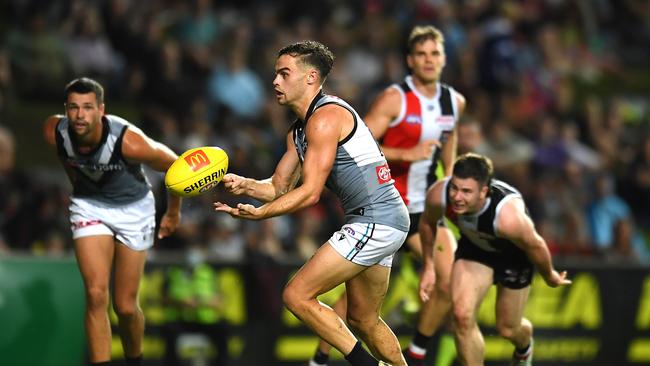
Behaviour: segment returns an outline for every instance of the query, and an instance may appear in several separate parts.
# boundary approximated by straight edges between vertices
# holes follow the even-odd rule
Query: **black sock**
[[[530,342],[528,345],[522,348],[516,348],[516,353],[519,355],[525,355],[528,351],[530,347]]]
[[[105,361],[103,362],[99,362],[91,363],[92,366],[108,366],[110,365],[110,361]]]
[[[378,361],[367,352],[363,347],[360,341],[358,341],[352,350],[349,354],[344,357],[351,365],[356,366],[374,366],[378,365]]]
[[[412,340],[412,343],[418,347],[425,349],[426,349],[428,344],[432,337],[433,336],[427,336],[423,334],[416,330],[415,334]]]
[[[142,355],[140,355],[134,358],[126,357],[125,356],[126,364],[128,366],[141,366],[142,362]]]
[[[319,349],[318,348],[313,358],[313,361],[318,364],[324,365],[328,363],[329,358],[329,354],[323,352]]]

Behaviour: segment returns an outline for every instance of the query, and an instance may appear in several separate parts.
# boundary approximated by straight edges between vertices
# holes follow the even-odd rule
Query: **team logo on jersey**
[[[450,115],[442,115],[435,118],[435,122],[439,124],[452,125],[455,123],[455,119],[454,116]]]
[[[119,164],[109,164],[89,162],[84,161],[80,160],[75,160],[72,158],[68,158],[66,164],[72,168],[74,168],[89,171],[98,171],[102,172],[115,171],[122,170],[124,167]]]
[[[344,227],[344,230],[348,233],[353,236],[355,235],[355,231],[350,227]]]
[[[93,219],[95,220],[85,220],[75,221],[71,223],[71,226],[72,230],[76,230],[90,226],[92,226],[102,224],[102,220]]]
[[[405,118],[406,123],[415,124],[422,124],[422,118],[420,115],[414,114],[408,114],[410,115],[406,115]]]
[[[184,158],[187,163],[194,172],[195,172],[204,167],[210,165],[210,161],[206,153],[202,150],[198,150],[190,154]]]
[[[391,176],[390,169],[388,165],[389,164],[383,164],[385,165],[375,167],[378,180],[378,184],[382,184],[390,182],[392,177]]]

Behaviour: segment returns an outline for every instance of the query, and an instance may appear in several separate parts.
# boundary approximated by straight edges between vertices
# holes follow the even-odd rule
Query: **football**
[[[167,189],[175,195],[185,197],[190,197],[199,195],[208,191],[215,187],[222,179],[227,172],[228,164],[228,157],[225,151],[218,147],[210,146],[195,148],[185,151],[168,169],[165,176],[165,184]]]

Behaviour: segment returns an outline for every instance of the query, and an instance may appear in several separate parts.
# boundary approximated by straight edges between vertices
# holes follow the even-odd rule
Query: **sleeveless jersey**
[[[522,199],[521,195],[515,188],[500,180],[492,179],[490,186],[490,193],[483,208],[477,213],[465,215],[456,215],[451,208],[446,206],[449,199],[449,183],[450,179],[446,178],[444,182],[442,205],[445,213],[445,217],[457,226],[460,232],[459,246],[463,242],[468,242],[485,252],[513,255],[519,258],[522,254],[525,258],[525,252],[509,240],[497,236],[498,229],[496,226],[496,220],[504,204],[509,200],[517,198]]]
[[[79,153],[76,148],[73,136],[69,131],[69,121],[67,117],[61,118],[56,127],[56,140],[58,155],[63,164],[72,184],[74,197],[85,198],[116,205],[131,203],[143,198],[150,190],[150,186],[140,164],[132,164],[125,161],[122,155],[122,140],[127,128],[131,124],[118,116],[107,115],[102,118],[103,129],[101,141],[97,148],[87,154]]]
[[[340,200],[348,223],[374,223],[386,225],[405,231],[409,230],[409,219],[407,210],[398,192],[395,188],[386,160],[365,123],[352,107],[340,98],[320,93],[314,98],[309,108],[304,121],[297,119],[292,126],[293,140],[302,164],[308,147],[308,143],[305,128],[311,116],[316,109],[325,105],[334,104],[346,109],[352,114],[354,121],[354,127],[350,134],[343,140],[339,142],[334,163],[327,179],[326,186],[331,190],[336,193]]]
[[[394,148],[410,148],[425,140],[437,140],[444,143],[455,127],[458,115],[454,88],[438,82],[437,92],[435,98],[428,98],[419,93],[413,83],[411,76],[406,76],[404,83],[391,85],[398,90],[402,99],[400,113],[396,119],[392,121],[382,139],[382,145]],[[424,205],[427,188],[437,180],[436,175],[437,161],[440,155],[440,149],[436,148],[431,159],[412,162],[391,162],[390,166],[395,185],[411,213],[420,213],[424,211]]]

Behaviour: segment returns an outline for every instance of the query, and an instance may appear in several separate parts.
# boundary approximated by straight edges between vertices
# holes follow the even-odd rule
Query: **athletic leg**
[[[482,366],[484,358],[484,340],[477,323],[476,315],[483,299],[493,282],[493,269],[477,262],[461,259],[456,261],[453,267],[451,281],[451,291],[453,307],[453,315],[456,346],[461,363],[466,366]]]
[[[319,339],[318,347],[317,348],[316,353],[310,362],[310,365],[326,365],[329,359],[329,356],[332,346],[328,343],[322,339]],[[347,296],[345,291],[333,305],[332,308],[337,315],[342,319],[346,319],[347,307]]]
[[[375,265],[346,282],[348,305],[347,320],[351,327],[355,329],[376,356],[392,365],[406,365],[397,339],[393,332],[380,317],[381,306],[388,287],[390,272],[390,267]]]
[[[515,347],[519,354],[519,359],[527,359],[531,350],[529,350],[532,340],[533,327],[531,322],[523,316],[524,311],[530,290],[529,286],[522,289],[512,289],[502,286],[498,286],[497,290],[496,311],[496,328],[500,336],[510,341]]]
[[[306,262],[288,283],[283,292],[283,300],[288,309],[323,339],[345,355],[349,354],[355,347],[357,340],[341,318],[329,307],[317,301],[317,296],[326,292],[364,271],[366,267],[351,262],[342,257],[330,244],[326,243],[320,247],[311,259]]]
[[[454,252],[456,245],[455,239],[452,232],[443,226],[439,226],[434,247],[435,254],[434,259],[436,274],[436,286],[434,292],[426,303],[423,303],[419,314],[417,332],[412,341],[406,354],[415,360],[420,359],[424,359],[429,341],[434,334],[445,321],[451,308],[450,281],[452,268],[454,260]],[[419,235],[414,235],[409,238],[409,242],[416,242],[419,247],[421,245]]]
[[[146,251],[136,251],[118,242],[116,246],[115,261],[114,286],[114,302],[113,306],[119,321],[119,330],[124,351],[126,358],[136,358],[142,355],[142,340],[144,333],[145,322],[143,313],[138,303],[138,290],[146,259]]]
[[[84,284],[86,302],[85,317],[85,328],[89,346],[89,353],[90,361],[94,363],[110,361],[111,357],[111,328],[108,315],[109,293],[109,285],[114,253],[114,239],[112,235],[83,236],[74,240],[75,252],[80,271]]]

